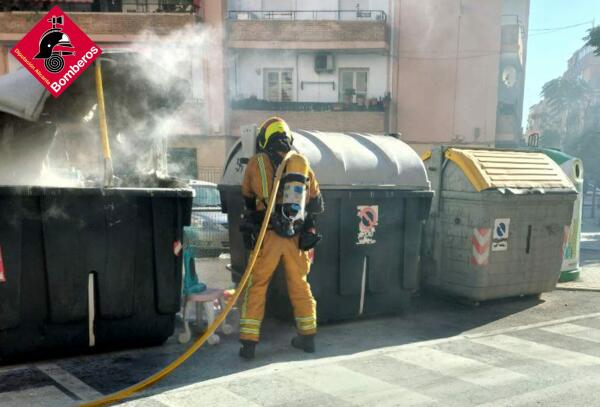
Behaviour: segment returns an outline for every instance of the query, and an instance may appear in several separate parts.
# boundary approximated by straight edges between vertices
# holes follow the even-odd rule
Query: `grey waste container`
[[[393,137],[352,134],[295,131],[294,136],[294,147],[308,158],[320,183],[327,211],[319,217],[318,227],[323,236],[321,244],[316,248],[314,262],[308,278],[317,301],[317,313],[319,321],[333,321],[400,311],[408,302],[411,292],[419,288],[418,269],[421,229],[428,212],[432,194],[423,164],[416,153],[406,144]],[[239,222],[243,207],[240,186],[245,168],[245,158],[252,154],[252,149],[243,148],[240,140],[230,152],[220,187],[223,209],[228,213],[230,227],[231,261],[233,270],[241,274],[245,268],[247,256],[239,229]],[[289,308],[284,280],[278,272],[271,285],[270,310],[279,316],[288,316]],[[251,136],[248,143],[254,143]]]
[[[423,157],[436,195],[424,235],[424,273],[427,285],[456,296],[476,301],[521,295],[539,294],[553,289],[560,275],[565,239],[565,227],[571,223],[574,202],[577,196],[574,186],[555,162],[541,152],[497,150],[441,147],[426,153]]]

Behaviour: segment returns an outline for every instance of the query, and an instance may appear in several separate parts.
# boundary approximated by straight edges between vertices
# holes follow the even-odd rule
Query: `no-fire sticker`
[[[359,218],[357,239],[356,244],[359,245],[367,245],[374,244],[377,242],[374,238],[379,219],[379,209],[378,205],[359,205],[357,208],[357,215]]]
[[[11,51],[12,55],[56,98],[69,87],[77,77],[85,71],[101,53],[101,49],[56,5],[39,21]]]

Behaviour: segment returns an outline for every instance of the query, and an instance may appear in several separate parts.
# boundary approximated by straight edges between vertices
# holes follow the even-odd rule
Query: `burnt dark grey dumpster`
[[[49,94],[27,70],[19,69],[0,77],[0,301],[0,362],[20,357],[53,356],[57,353],[161,343],[174,331],[174,314],[179,310],[181,280],[181,258],[178,254],[183,226],[189,224],[193,193],[173,180],[155,174],[165,174],[166,164],[159,153],[164,150],[166,133],[155,126],[165,117],[173,117],[189,93],[188,83],[130,52],[104,50],[101,57],[110,142],[118,188],[97,188],[101,154],[96,113],[97,100],[94,69],[87,70],[58,98],[48,98]],[[73,173],[74,166],[82,177],[53,179],[42,175],[43,169],[55,174]],[[142,74],[144,66],[152,66],[152,78]]]
[[[179,311],[181,278],[181,257],[177,250],[183,226],[189,223],[193,191],[184,189],[138,188],[105,189],[93,188],[46,188],[0,187],[0,248],[1,252],[0,307],[0,360],[7,360],[21,356],[37,354],[53,355],[57,352],[89,349],[91,340],[95,348],[105,348],[161,344],[173,333],[175,314]],[[93,289],[91,303],[88,294],[90,285]]]
[[[418,288],[419,280],[417,273],[420,247],[421,227],[428,213],[432,195],[424,166],[418,156],[410,147],[394,137],[351,134],[296,131],[294,135],[294,147],[308,158],[320,183],[326,206],[326,212],[318,218],[318,229],[324,235],[321,244],[316,248],[314,263],[308,278],[318,303],[318,320],[323,321],[334,321],[401,311],[408,303],[411,293]],[[229,217],[232,269],[239,274],[245,270],[247,254],[238,227],[243,208],[240,186],[249,148],[242,148],[242,142],[238,142],[230,153],[222,182],[219,186],[224,208]],[[284,280],[280,271],[271,284],[270,310],[280,316],[289,316],[289,306]]]

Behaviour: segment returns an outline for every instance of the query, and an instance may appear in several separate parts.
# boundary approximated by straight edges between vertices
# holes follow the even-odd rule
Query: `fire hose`
[[[140,382],[124,389],[95,400],[81,404],[80,407],[88,407],[105,406],[120,401],[133,395],[155,384],[169,375],[182,364],[198,350],[216,330],[223,322],[233,307],[247,283],[251,275],[265,236],[275,202],[282,174],[285,166],[288,160],[294,153],[288,152],[277,169],[275,176],[264,219],[261,225],[260,231],[254,248],[250,254],[248,263],[234,294],[228,301],[224,309],[207,329],[202,336],[195,341],[183,354],[160,371]]]

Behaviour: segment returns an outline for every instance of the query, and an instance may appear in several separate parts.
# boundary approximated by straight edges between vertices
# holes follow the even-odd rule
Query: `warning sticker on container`
[[[491,240],[491,230],[488,228],[473,228],[473,235],[471,240],[472,244],[472,252],[471,263],[476,266],[485,266],[489,264],[489,256]]]
[[[493,232],[492,251],[506,251],[508,248],[508,244],[510,224],[510,218],[501,218],[495,220]]]
[[[356,245],[371,244],[377,243],[374,237],[378,223],[378,205],[365,206],[359,205],[357,208],[357,215],[360,219],[359,224],[359,228]]]
[[[5,283],[6,281],[5,269],[3,259],[2,248],[0,245],[0,283]]]

